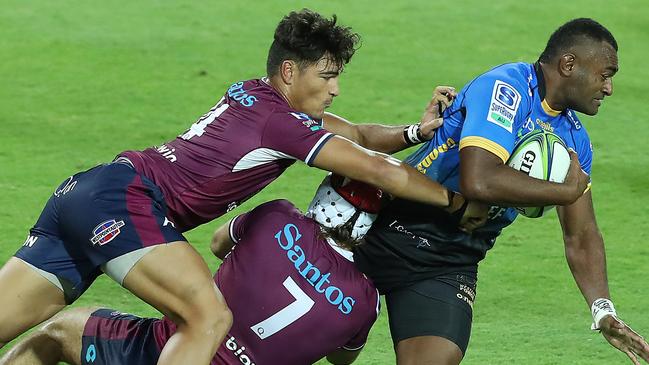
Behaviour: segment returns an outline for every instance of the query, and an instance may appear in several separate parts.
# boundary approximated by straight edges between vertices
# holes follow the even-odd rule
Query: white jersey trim
[[[237,244],[239,240],[235,236],[234,231],[234,227],[235,221],[241,216],[236,216],[230,221],[229,226],[229,236],[233,243]]]
[[[349,351],[357,351],[361,349],[365,346],[365,343],[355,348],[348,347],[346,346],[342,346],[342,349]]]
[[[379,289],[376,289],[377,299],[376,310],[377,318],[380,312],[380,294],[378,290]]]
[[[249,152],[240,159],[237,163],[232,169],[232,172],[236,172],[246,170],[269,163],[276,160],[284,159],[288,159],[297,160],[297,158],[288,154],[275,150],[268,148],[259,148]]]

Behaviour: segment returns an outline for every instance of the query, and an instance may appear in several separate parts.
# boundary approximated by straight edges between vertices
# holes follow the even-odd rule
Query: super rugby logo
[[[114,219],[112,219],[99,224],[93,230],[93,236],[90,240],[93,245],[97,245],[102,246],[110,242],[120,234],[120,228],[125,225],[124,220],[117,221]]]
[[[514,87],[500,80],[496,80],[492,93],[492,96],[488,113],[487,120],[507,130],[511,133],[514,120],[521,98],[519,94]]]

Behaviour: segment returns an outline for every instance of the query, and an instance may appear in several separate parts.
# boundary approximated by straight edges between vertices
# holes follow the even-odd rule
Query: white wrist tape
[[[404,132],[404,137],[405,135],[407,141],[411,144],[417,144],[422,142],[422,141],[419,137],[419,133],[420,128],[419,124],[415,124],[405,127]]]
[[[593,318],[593,322],[591,326],[591,330],[600,330],[600,322],[606,315],[611,315],[617,319],[617,314],[613,304],[609,299],[603,298],[598,298],[592,303],[591,308],[591,313]]]

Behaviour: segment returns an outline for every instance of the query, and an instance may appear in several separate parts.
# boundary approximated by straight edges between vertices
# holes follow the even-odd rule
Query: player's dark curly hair
[[[334,62],[340,67],[348,63],[360,44],[360,36],[352,31],[350,27],[344,27],[336,24],[337,18],[334,14],[331,19],[324,18],[319,14],[308,9],[303,9],[299,11],[293,11],[282,19],[275,30],[274,39],[269,51],[267,62],[267,73],[269,77],[276,75],[282,62],[289,59],[295,61],[301,68],[316,62],[326,54]]]
[[[549,39],[545,49],[539,57],[539,62],[548,63],[565,51],[569,48],[586,40],[603,41],[611,45],[617,52],[618,48],[617,42],[609,30],[595,20],[588,18],[577,18],[569,21],[556,29]]]

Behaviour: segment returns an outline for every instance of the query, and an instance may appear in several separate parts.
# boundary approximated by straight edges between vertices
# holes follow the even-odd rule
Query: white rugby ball
[[[567,147],[561,138],[554,133],[543,130],[535,130],[524,136],[517,144],[508,162],[508,166],[525,173],[534,178],[561,183],[565,180],[570,163],[570,158]],[[519,213],[527,217],[534,218],[540,217],[546,212],[552,209],[555,206],[547,206],[543,207],[521,207],[515,208]]]

